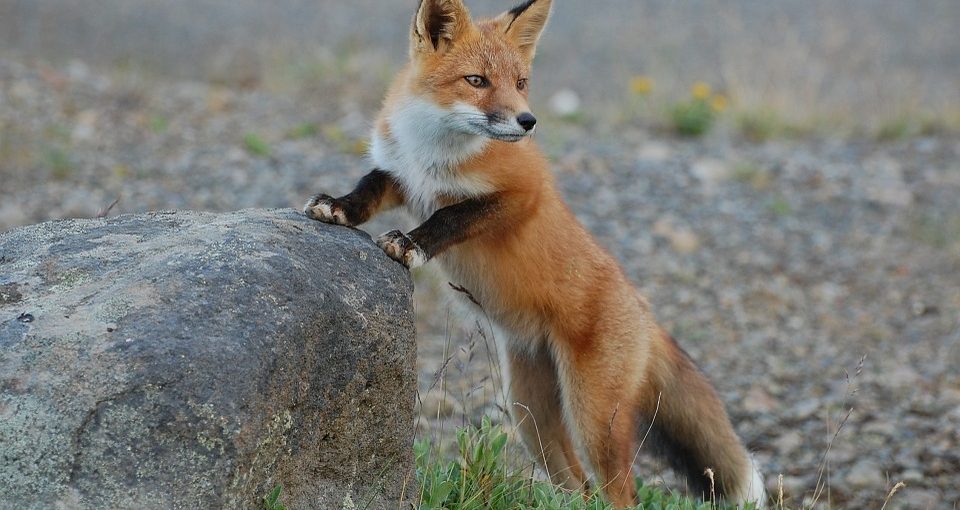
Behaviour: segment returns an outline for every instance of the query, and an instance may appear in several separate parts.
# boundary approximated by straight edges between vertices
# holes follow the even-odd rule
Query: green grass
[[[269,157],[272,152],[270,145],[265,140],[255,133],[249,133],[244,136],[244,145],[247,151],[254,156],[265,157]]]
[[[313,137],[320,133],[320,127],[315,123],[307,122],[299,125],[291,129],[287,132],[287,137],[291,139],[300,139]]]
[[[555,510],[613,510],[595,491],[587,494],[562,489],[549,482],[534,477],[532,466],[524,453],[513,455],[507,433],[484,417],[480,427],[463,428],[457,431],[457,458],[445,460],[436,445],[426,441],[418,441],[415,445],[416,473],[420,491],[416,505],[420,510],[509,510],[532,509]],[[717,510],[735,507],[696,500],[665,492],[658,488],[638,482],[638,510]]]
[[[169,127],[169,119],[161,115],[155,115],[149,118],[149,127],[154,133],[161,134],[167,131]]]
[[[357,156],[361,156],[367,153],[368,148],[366,139],[362,138],[354,138],[350,136],[338,126],[333,124],[330,124],[323,127],[322,133],[326,139],[335,145],[339,151]]]
[[[279,500],[282,491],[282,487],[278,485],[272,490],[270,494],[264,497],[263,510],[287,510],[286,508]]]
[[[70,177],[73,170],[72,158],[68,151],[58,146],[49,146],[43,151],[44,164],[50,171],[53,178],[57,180],[64,180]]]
[[[933,136],[945,134],[955,130],[956,126],[951,127],[949,118],[938,118],[920,114],[902,114],[902,115],[886,120],[873,133],[875,139],[879,141],[894,141],[921,136]]]
[[[736,121],[738,130],[743,137],[751,141],[760,142],[782,135],[787,131],[785,123],[778,113],[771,109],[761,109],[759,110],[742,112],[737,117]]]
[[[741,111],[735,115],[735,127],[740,136],[749,141],[759,143],[774,139],[797,139],[817,135],[830,135],[839,136],[846,130],[850,129],[842,121],[825,118],[798,119],[788,120],[776,109],[767,107],[763,108]]]
[[[904,117],[899,117],[883,123],[876,131],[874,137],[879,141],[891,141],[903,139],[910,135],[912,127],[910,121]]]
[[[775,196],[768,205],[770,211],[777,216],[784,217],[789,216],[793,213],[793,209],[788,200],[782,196]]]

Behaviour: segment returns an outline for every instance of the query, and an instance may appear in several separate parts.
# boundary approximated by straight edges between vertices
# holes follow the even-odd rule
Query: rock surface
[[[230,213],[160,212],[105,219],[49,222],[0,234],[0,494],[24,508],[261,508],[263,497],[277,485],[283,486],[283,503],[292,509],[339,508],[354,502],[360,508],[394,508],[412,467],[411,447],[415,382],[415,346],[409,273],[388,258],[361,232],[312,222],[291,210],[249,210]]]

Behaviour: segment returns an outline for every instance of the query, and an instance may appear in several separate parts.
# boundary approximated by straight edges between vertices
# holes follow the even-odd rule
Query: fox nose
[[[529,131],[533,129],[537,121],[535,117],[529,112],[525,112],[517,115],[517,121],[524,130]]]

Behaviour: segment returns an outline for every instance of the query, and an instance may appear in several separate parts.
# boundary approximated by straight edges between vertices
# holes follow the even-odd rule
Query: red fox
[[[461,0],[421,0],[410,31],[410,60],[390,88],[372,134],[371,153],[374,168],[349,194],[336,198],[320,193],[306,202],[305,215],[320,221],[349,226],[361,225],[380,211],[404,205],[423,222],[410,232],[390,231],[378,237],[377,244],[392,258],[412,269],[436,258],[455,281],[463,286],[508,336],[506,350],[510,397],[525,407],[515,418],[522,438],[553,482],[569,488],[583,488],[591,471],[605,496],[619,509],[637,502],[632,468],[643,434],[651,433],[645,446],[662,455],[701,497],[713,493],[732,502],[766,503],[765,487],[756,465],[740,442],[713,387],[688,356],[655,321],[647,301],[633,287],[613,257],[602,249],[568,209],[556,188],[547,160],[531,139],[538,122],[528,107],[529,75],[537,43],[551,11],[551,0],[530,0],[494,18],[474,22]],[[533,419],[521,419],[528,409]]]

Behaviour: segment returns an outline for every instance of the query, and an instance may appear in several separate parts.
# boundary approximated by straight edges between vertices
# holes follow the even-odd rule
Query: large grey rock
[[[260,508],[263,497],[277,484],[284,486],[282,501],[290,508],[395,508],[405,484],[409,494],[415,373],[415,353],[410,278],[406,270],[383,255],[363,232],[315,223],[290,210],[247,210],[226,214],[163,212],[104,219],[49,222],[0,234],[0,499],[19,508]]]

